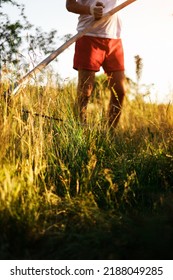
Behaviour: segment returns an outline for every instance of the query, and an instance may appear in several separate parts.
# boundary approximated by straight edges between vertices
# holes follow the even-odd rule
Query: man
[[[102,23],[99,27],[92,30],[76,42],[74,58],[74,69],[78,70],[78,86],[77,107],[81,122],[86,123],[86,115],[87,105],[93,89],[94,83],[95,73],[100,70],[101,65],[108,77],[111,94],[109,106],[108,119],[108,123],[110,127],[116,127],[120,118],[123,101],[125,93],[124,79],[124,56],[122,43],[120,37],[121,25],[117,14],[113,14],[106,22]],[[99,2],[95,0],[66,0],[66,7],[69,12],[72,12],[80,15],[78,22],[77,30],[81,31],[93,21],[93,19],[98,20],[102,17],[104,13],[109,11],[117,5],[117,0],[103,0]]]

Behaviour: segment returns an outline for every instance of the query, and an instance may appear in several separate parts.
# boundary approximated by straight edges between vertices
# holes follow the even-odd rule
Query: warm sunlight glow
[[[123,28],[122,36],[124,44],[125,55],[126,75],[135,81],[135,69],[134,56],[139,55],[143,61],[143,69],[141,83],[154,84],[153,95],[153,100],[157,99],[168,102],[172,101],[173,97],[173,31],[173,0],[138,0],[120,12],[122,20]],[[60,38],[69,33],[74,34],[76,33],[77,15],[68,12],[65,7],[65,1],[49,0],[49,2],[39,0],[35,1],[27,0],[23,1],[19,0],[25,4],[26,8],[26,14],[31,22],[37,26],[41,26],[43,30],[48,31],[52,29],[57,29]],[[77,77],[77,72],[72,69],[73,59],[74,45],[73,45],[58,57],[57,69],[59,73],[64,80],[70,78]],[[60,40],[57,44],[57,48],[64,42]]]

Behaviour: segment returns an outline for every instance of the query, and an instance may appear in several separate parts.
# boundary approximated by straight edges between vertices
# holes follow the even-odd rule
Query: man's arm
[[[97,2],[96,5],[92,6],[94,5],[88,6],[90,5],[83,5],[79,3],[75,0],[66,0],[66,7],[68,11],[73,13],[85,15],[94,15],[92,16],[96,19],[100,19],[103,15],[103,10],[104,6],[102,2]]]
[[[90,6],[84,5],[82,5],[75,0],[66,0],[66,7],[69,12],[80,14],[84,14],[89,15],[90,13]]]

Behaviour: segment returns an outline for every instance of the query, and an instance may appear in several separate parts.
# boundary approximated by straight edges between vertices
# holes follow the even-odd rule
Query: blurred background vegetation
[[[127,94],[120,122],[115,132],[107,127],[107,106],[109,98],[106,75],[97,76],[93,95],[88,108],[88,126],[81,126],[74,116],[73,106],[76,95],[76,82],[61,83],[58,75],[49,69],[32,82],[27,84],[16,97],[11,100],[10,105],[4,98],[3,94],[12,82],[13,84],[20,73],[16,70],[24,63],[18,58],[19,50],[22,45],[22,33],[24,29],[31,30],[31,26],[24,14],[24,6],[18,6],[16,1],[1,1],[1,7],[5,4],[15,5],[20,9],[21,17],[17,22],[11,23],[7,16],[2,12],[0,29],[2,33],[0,46],[2,55],[1,64],[0,143],[0,259],[7,259],[172,259],[173,255],[173,138],[172,130],[173,126],[173,104],[157,104],[149,102],[150,91],[153,85],[141,85],[140,81],[143,63],[142,58],[138,55],[133,59],[136,66],[136,82],[127,77]],[[36,45],[43,50],[47,43],[53,47],[52,41],[55,34],[52,30],[50,34],[37,33],[29,38],[44,45]],[[30,52],[30,48],[28,44],[25,48]],[[33,40],[31,46],[35,49]]]

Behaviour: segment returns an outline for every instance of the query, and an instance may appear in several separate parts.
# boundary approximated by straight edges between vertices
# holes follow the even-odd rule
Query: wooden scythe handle
[[[111,16],[117,12],[121,10],[130,4],[138,0],[128,0],[126,1],[114,8],[110,11],[104,14],[104,16],[99,20],[93,20],[93,22],[87,27],[82,31],[77,33],[77,34],[72,37],[66,42],[53,52],[41,62],[31,70],[23,77],[16,83],[16,87],[14,89],[11,93],[11,95],[16,95],[19,89],[24,82],[28,81],[33,74],[35,75],[43,69],[53,60],[66,49],[80,38],[86,34],[88,32],[94,28],[98,27],[98,26]]]

